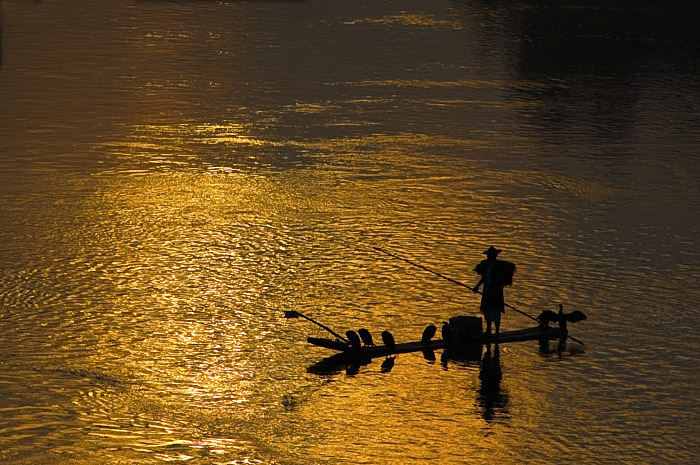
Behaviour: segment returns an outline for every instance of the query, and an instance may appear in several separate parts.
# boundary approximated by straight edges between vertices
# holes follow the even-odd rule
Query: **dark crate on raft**
[[[483,325],[482,318],[477,316],[456,316],[449,319],[449,346],[472,346],[481,344],[483,337]]]

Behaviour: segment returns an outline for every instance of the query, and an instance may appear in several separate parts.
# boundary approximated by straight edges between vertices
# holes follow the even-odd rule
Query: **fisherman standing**
[[[480,262],[475,268],[475,272],[481,275],[481,279],[472,289],[474,293],[479,293],[479,287],[483,284],[483,289],[480,309],[483,314],[487,324],[487,334],[491,335],[491,328],[493,322],[495,326],[495,335],[498,336],[500,328],[501,314],[505,312],[504,307],[504,298],[503,287],[512,284],[512,280],[516,267],[515,265],[507,261],[497,260],[497,256],[502,251],[491,246],[484,253],[488,258]]]

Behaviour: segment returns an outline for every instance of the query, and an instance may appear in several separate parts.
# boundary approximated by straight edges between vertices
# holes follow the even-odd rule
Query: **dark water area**
[[[700,15],[695,2],[598,1],[227,1],[107,0],[99,3],[1,0],[0,19],[0,462],[11,464],[148,464],[171,462],[206,464],[426,463],[481,464],[696,464],[700,455],[700,363],[697,358],[699,325],[700,233]],[[518,264],[513,285],[504,291],[508,304],[533,316],[562,304],[589,316],[569,329],[585,346],[568,340],[562,350],[530,341],[486,347],[466,360],[442,360],[442,354],[413,353],[321,374],[306,370],[333,352],[305,343],[324,332],[305,321],[284,319],[284,311],[299,310],[344,334],[347,329],[391,330],[398,343],[418,340],[425,326],[459,315],[478,315],[478,295],[375,250],[380,246],[471,286],[479,280],[473,269],[489,244],[503,249],[502,258]],[[501,328],[506,331],[529,327],[533,321],[508,309]]]

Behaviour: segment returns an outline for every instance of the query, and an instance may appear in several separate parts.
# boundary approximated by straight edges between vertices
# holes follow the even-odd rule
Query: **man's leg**
[[[495,326],[495,335],[497,336],[499,335],[501,319],[501,314],[500,312],[496,312],[493,319]]]

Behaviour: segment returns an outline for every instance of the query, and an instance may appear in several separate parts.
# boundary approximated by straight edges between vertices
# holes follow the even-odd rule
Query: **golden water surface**
[[[673,7],[564,1],[556,7],[519,1],[271,2],[105,0],[97,7],[89,2],[4,0],[0,10],[0,462],[14,464],[152,464],[166,462],[208,464],[409,464],[696,463],[700,448],[700,367],[697,350],[700,261],[700,139],[697,17],[681,2]],[[325,334],[302,320],[284,320],[284,310],[298,310],[342,333],[348,329],[391,330],[399,343],[418,340],[424,327],[460,314],[477,315],[478,298],[466,289],[375,251],[379,246],[468,284],[477,283],[473,268],[489,244],[504,249],[502,257],[519,265],[513,287],[506,289],[506,302],[532,315],[561,304],[589,315],[571,331],[585,346],[569,341],[561,352],[529,342],[492,347],[474,360],[427,360],[420,353],[400,355],[390,370],[379,361],[319,375],[306,369],[332,352],[306,344],[305,337]],[[533,322],[508,310],[502,329],[520,329]]]

